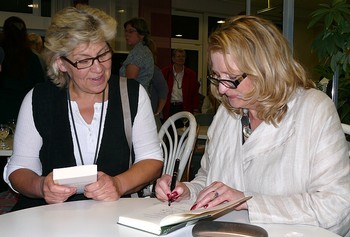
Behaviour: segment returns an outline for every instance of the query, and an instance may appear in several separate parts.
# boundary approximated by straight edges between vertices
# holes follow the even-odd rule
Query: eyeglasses
[[[137,32],[137,30],[135,29],[130,29],[126,30],[125,28],[124,33],[126,33],[131,34],[135,32]]]
[[[61,58],[63,59],[73,66],[78,69],[83,69],[91,67],[94,63],[95,60],[98,60],[99,63],[102,63],[107,61],[111,59],[112,57],[113,52],[110,48],[109,50],[101,54],[96,56],[97,57],[88,58],[76,61],[77,62],[73,62],[67,58],[63,56]]]
[[[246,72],[241,75],[238,75],[230,79],[231,80],[217,78],[213,75],[209,75],[207,78],[213,85],[218,86],[219,86],[220,83],[226,87],[227,88],[232,89],[236,89],[239,85],[247,76]]]

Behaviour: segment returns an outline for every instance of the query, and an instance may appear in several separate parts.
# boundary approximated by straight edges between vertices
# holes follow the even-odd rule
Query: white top
[[[184,66],[181,72],[177,73],[176,72],[174,66],[173,67],[173,85],[171,97],[171,102],[183,102],[182,88],[182,84],[184,73]]]
[[[242,146],[242,127],[240,119],[233,118],[224,107],[220,106],[208,131],[208,138],[205,152],[201,162],[201,166],[195,179],[187,184],[193,196],[197,195],[200,190],[215,181],[221,181],[231,187],[244,192],[246,196],[254,196],[247,202],[250,221],[254,223],[268,223],[307,224],[321,227],[342,235],[350,234],[350,172],[348,152],[345,138],[334,103],[330,99],[324,92],[313,89],[299,91],[288,104],[288,112],[278,127],[262,122]]]
[[[35,126],[32,111],[32,96],[33,90],[31,90],[24,99],[19,113],[13,148],[13,154],[4,169],[4,180],[10,185],[8,178],[11,173],[16,170],[22,168],[26,168],[32,170],[39,175],[42,175],[42,168],[39,156],[39,152],[42,145],[42,139]],[[153,114],[149,98],[144,88],[140,86],[139,92],[138,109],[132,129],[132,139],[135,156],[135,163],[147,159],[163,160],[162,152],[160,146]],[[75,102],[72,102],[72,108],[82,154],[85,164],[92,164],[94,158],[102,104],[97,102],[94,106],[94,116],[91,124],[87,124],[82,117]],[[74,155],[76,159],[77,165],[81,164],[80,157],[73,130],[72,132],[74,149]],[[106,101],[104,110],[100,141],[102,139],[104,122],[108,105],[108,101]],[[69,115],[71,126],[72,128],[72,122]]]

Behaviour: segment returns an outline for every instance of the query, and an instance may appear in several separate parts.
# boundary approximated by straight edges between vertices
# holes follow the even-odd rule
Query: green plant
[[[338,93],[338,98],[337,109],[342,122],[350,124],[350,5],[348,0],[334,0],[329,4],[319,4],[320,8],[311,13],[311,20],[307,28],[310,28],[316,26],[321,26],[322,28],[320,34],[313,40],[312,49],[316,52],[321,64],[317,69],[321,76],[330,79],[336,72],[339,76]]]

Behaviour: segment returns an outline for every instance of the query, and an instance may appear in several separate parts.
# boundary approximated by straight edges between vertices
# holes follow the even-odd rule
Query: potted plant
[[[312,48],[317,54],[320,64],[316,68],[317,72],[323,77],[336,80],[338,81],[338,99],[336,102],[338,112],[342,123],[350,124],[350,5],[348,0],[334,0],[329,4],[319,4],[320,8],[311,13],[311,21],[309,22],[308,28],[317,26],[321,26],[321,31],[313,41]]]

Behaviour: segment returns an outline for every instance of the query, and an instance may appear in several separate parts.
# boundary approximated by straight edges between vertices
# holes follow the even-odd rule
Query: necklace
[[[249,137],[252,133],[252,131],[250,123],[249,114],[249,110],[247,109],[243,109],[243,115],[241,119],[242,127],[242,144],[244,144],[245,140],[249,138]]]
[[[84,162],[82,154],[78,137],[75,123],[73,115],[71,102],[70,97],[69,88],[67,88],[67,97],[69,102],[69,106],[70,114],[72,121],[74,132],[77,144],[80,157],[80,159],[83,166],[84,164]],[[101,133],[102,121],[104,108],[105,90],[103,90],[102,99],[102,106],[100,120],[99,124],[98,135],[96,145],[94,160],[94,163],[92,164],[96,164],[97,161],[98,147],[99,142]]]
[[[174,76],[174,80],[175,80],[177,85],[177,89],[182,89],[182,80],[180,83],[177,77],[179,73],[175,73]]]

